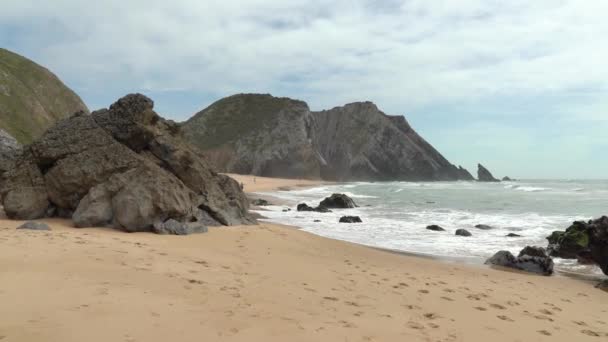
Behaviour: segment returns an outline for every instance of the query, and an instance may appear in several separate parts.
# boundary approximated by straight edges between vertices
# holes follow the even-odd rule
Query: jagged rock
[[[261,199],[256,199],[252,201],[252,204],[256,206],[267,206],[271,204],[266,200],[262,199]]]
[[[426,227],[427,230],[438,231],[445,231],[445,229],[437,225],[430,225]]]
[[[525,247],[520,253],[518,257],[516,257],[508,251],[500,251],[486,261],[485,264],[488,264],[517,269],[523,271],[545,275],[547,276],[553,274],[553,260],[544,253],[544,249],[535,247]],[[526,254],[531,252],[533,255]]]
[[[152,231],[154,223],[172,219],[182,222],[195,221],[210,225],[228,225],[253,223],[252,218],[247,214],[248,202],[236,181],[211,170],[202,156],[182,140],[177,125],[158,116],[153,110],[153,101],[142,95],[134,94],[123,97],[108,109],[97,111],[91,115],[81,112],[59,122],[31,145],[18,157],[13,168],[4,174],[5,181],[0,188],[6,213],[10,218],[25,219],[39,218],[52,213],[72,216],[76,226],[111,226],[128,231]]]
[[[208,228],[200,223],[186,223],[177,221],[173,219],[170,219],[162,223],[155,223],[153,226],[153,231],[158,234],[169,235],[187,235],[197,233],[204,233],[208,232]]]
[[[362,221],[360,217],[358,216],[344,216],[339,219],[340,224],[341,223],[362,223]]]
[[[525,248],[521,250],[518,256],[519,257],[526,255],[534,257],[547,257],[547,253],[545,249],[541,247],[531,246],[526,246]]]
[[[474,181],[475,179],[469,171],[461,166],[459,166],[458,169],[459,176],[458,179],[461,180],[470,181]]]
[[[204,151],[221,171],[262,176],[340,180],[472,180],[471,175],[465,170],[452,165],[436,150],[413,130],[403,116],[389,116],[383,113],[371,102],[354,103],[321,112],[311,112],[307,104],[301,101],[258,94],[239,94],[220,100],[197,114],[182,126],[188,139]]]
[[[547,239],[549,243],[548,250],[551,256],[567,259],[576,259],[579,253],[589,252],[589,235],[587,230],[588,226],[587,222],[577,221],[564,231],[554,231]]]
[[[456,229],[455,235],[458,236],[469,237],[473,235],[467,230],[465,229],[458,229],[457,231]]]
[[[483,224],[479,224],[474,227],[481,230],[490,230],[494,228],[488,225]]]
[[[302,203],[297,205],[297,211],[302,212],[314,212],[327,213],[332,211],[330,210],[325,207],[311,207],[304,203]]]
[[[38,230],[42,230],[47,231],[52,229],[47,225],[48,224],[42,222],[28,221],[16,228],[19,229]]]
[[[500,182],[498,179],[494,178],[494,177],[490,171],[482,165],[478,163],[478,181],[483,182]]]
[[[325,198],[324,200],[320,202],[319,207],[330,208],[343,209],[352,208],[356,208],[357,206],[353,200],[346,195],[333,193],[330,197]]]
[[[520,237],[522,236],[514,233],[510,233],[505,236],[507,237]]]

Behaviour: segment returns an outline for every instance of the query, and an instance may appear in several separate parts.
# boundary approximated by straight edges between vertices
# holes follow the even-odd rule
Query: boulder
[[[513,233],[510,233],[505,236],[507,237],[521,237],[521,235]]]
[[[252,204],[256,206],[267,206],[271,204],[266,200],[262,199],[261,199],[256,199],[252,201]]]
[[[132,94],[121,98],[108,109],[99,110],[89,115],[81,111],[60,121],[37,140],[23,150],[16,159],[12,168],[4,173],[4,181],[0,185],[0,192],[7,216],[14,219],[33,219],[48,216],[70,216],[77,227],[98,226],[110,226],[130,232],[143,231],[155,231],[154,224],[172,219],[181,222],[199,222],[204,225],[230,225],[255,223],[254,219],[247,212],[249,204],[237,181],[213,171],[199,152],[182,140],[178,125],[155,114],[152,100],[140,94]]]
[[[426,227],[427,230],[438,231],[445,231],[445,229],[437,225],[430,225]]]
[[[545,249],[534,247],[525,247],[520,253],[518,257],[516,257],[508,251],[500,251],[486,261],[485,264],[493,265],[521,270],[527,272],[541,274],[547,276],[553,274],[553,260],[547,255],[542,253]],[[533,255],[528,255],[527,253],[535,254]]]
[[[344,216],[340,218],[339,222],[342,223],[362,223],[362,221],[360,217],[358,216]]]
[[[28,221],[16,228],[19,229],[38,230],[42,230],[47,231],[52,229],[46,224],[47,223],[32,221]]]
[[[493,227],[488,225],[483,224],[479,224],[475,226],[475,228],[483,230],[489,230],[493,229]]]
[[[153,231],[158,234],[169,235],[187,235],[197,233],[204,233],[208,232],[208,228],[205,226],[197,222],[195,223],[190,223],[180,222],[173,219],[170,219],[166,221],[161,223],[155,223],[153,226]]]
[[[577,221],[564,231],[554,231],[547,239],[549,243],[548,250],[550,255],[554,257],[558,257],[566,259],[576,259],[578,254],[589,251],[589,235],[587,230],[588,224],[582,221]]]
[[[467,230],[465,229],[458,229],[457,231],[456,229],[455,235],[458,236],[469,237],[473,235]]]
[[[324,200],[320,202],[319,207],[329,208],[342,209],[352,208],[356,208],[357,206],[353,200],[348,196],[344,194],[338,194],[334,193],[329,197],[325,198]]]
[[[502,178],[502,181],[515,181],[515,179],[511,179],[510,177],[506,176]]]
[[[325,207],[320,206],[318,207],[311,207],[304,203],[302,203],[297,205],[297,211],[302,212],[314,212],[327,213],[332,211],[330,210]]]
[[[312,222],[319,223],[323,221],[320,220],[315,220]]]
[[[500,182],[498,179],[494,178],[494,177],[490,171],[482,165],[478,163],[478,181],[481,182]]]

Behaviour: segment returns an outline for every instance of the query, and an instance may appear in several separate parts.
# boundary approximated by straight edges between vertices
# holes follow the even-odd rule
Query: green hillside
[[[59,80],[55,75],[45,68],[19,55],[4,49],[0,48],[0,127],[18,140],[21,144],[27,144],[40,135],[49,127],[60,118],[70,115],[79,110],[89,111],[80,98]]]

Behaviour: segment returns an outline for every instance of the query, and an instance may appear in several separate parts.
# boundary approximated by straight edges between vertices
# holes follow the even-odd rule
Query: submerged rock
[[[344,194],[338,194],[334,193],[329,197],[325,198],[324,200],[320,202],[319,207],[330,208],[343,209],[352,208],[356,208],[357,206],[353,200],[348,196]]]
[[[215,173],[197,151],[182,140],[177,125],[160,117],[153,111],[153,101],[140,94],[132,94],[121,98],[108,109],[97,111],[90,115],[80,112],[60,121],[20,154],[13,167],[4,174],[5,181],[0,185],[0,191],[7,216],[14,219],[32,219],[55,215],[71,217],[77,227],[96,226],[110,226],[131,232],[140,231],[154,231],[154,223],[173,219],[179,222],[202,222],[215,225],[249,224],[254,222],[247,212],[249,204],[238,183],[229,177]]]
[[[494,228],[488,225],[483,224],[479,224],[475,226],[475,228],[483,230],[490,230]]]
[[[330,210],[325,207],[320,207],[322,206],[316,207],[311,207],[305,203],[302,203],[297,205],[297,211],[300,212],[313,212],[328,213],[332,211]]]
[[[362,223],[362,221],[360,217],[358,216],[344,216],[340,218],[339,222],[342,223]]]
[[[521,235],[513,233],[510,233],[505,236],[507,237],[522,237]]]
[[[481,182],[500,182],[498,179],[494,178],[494,177],[490,171],[482,165],[478,163],[478,181]]]
[[[47,231],[52,229],[47,225],[48,224],[42,222],[28,221],[16,228],[19,229],[38,230],[42,230]]]
[[[552,259],[544,252],[544,249],[537,247],[526,247],[520,252],[518,257],[516,257],[508,251],[500,251],[486,261],[485,264],[495,265],[498,266],[512,268],[527,272],[541,274],[547,276],[551,275],[553,272],[553,268],[554,264]]]
[[[430,225],[426,227],[427,230],[438,231],[445,231],[445,229],[437,225]]]
[[[267,206],[271,204],[266,200],[262,199],[261,199],[256,199],[252,201],[252,204],[256,206]]]
[[[457,231],[456,229],[455,235],[458,236],[469,237],[473,235],[468,231],[465,229],[458,229]]]

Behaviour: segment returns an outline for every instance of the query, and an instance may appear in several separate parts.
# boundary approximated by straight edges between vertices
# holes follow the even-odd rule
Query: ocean
[[[284,200],[292,206],[273,205],[259,211],[268,221],[300,227],[302,230],[326,237],[377,247],[432,256],[462,259],[474,263],[482,262],[499,250],[508,250],[516,255],[523,247],[530,245],[547,247],[546,237],[555,230],[565,230],[574,220],[586,220],[608,214],[608,180],[526,180],[522,181],[494,183],[464,182],[362,182],[326,185],[313,188],[260,193]],[[299,212],[295,211],[295,204],[304,202],[315,207],[323,198],[333,193],[343,193],[352,197],[360,207],[353,209],[335,210],[331,213]],[[589,274],[602,274],[598,267],[578,265],[575,260],[555,259],[556,269],[569,272]],[[356,215],[362,218],[362,224],[338,224],[339,216]],[[465,228],[472,233],[472,237],[454,236],[455,229]],[[447,232],[437,232],[424,229],[433,223],[444,227]],[[493,226],[492,230],[482,230],[475,228],[478,223]],[[523,236],[516,238],[505,237],[509,232]],[[288,206],[293,210],[284,212]]]

